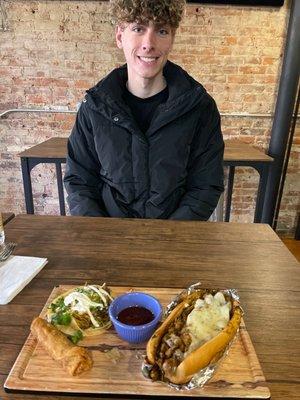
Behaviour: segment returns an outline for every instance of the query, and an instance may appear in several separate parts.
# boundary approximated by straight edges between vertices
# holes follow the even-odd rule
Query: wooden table
[[[272,221],[262,219],[262,212],[264,204],[265,193],[270,167],[273,159],[262,151],[255,148],[239,140],[225,140],[224,165],[229,167],[228,183],[226,204],[225,217],[225,221],[229,222],[230,218],[231,204],[234,181],[235,167],[241,166],[244,167],[252,167],[258,172],[260,177],[258,186],[255,211],[254,218],[254,222],[260,222],[267,223],[271,225]]]
[[[228,186],[226,204],[225,221],[230,221],[230,216],[231,204],[235,170],[236,166],[251,167],[258,171],[260,178],[257,194],[254,222],[263,222],[270,223],[273,221],[262,221],[262,212],[265,195],[265,190],[269,172],[269,168],[273,159],[260,150],[238,140],[229,140],[225,142],[224,165],[229,168]],[[54,163],[56,167],[57,181],[59,198],[60,210],[61,215],[65,215],[65,206],[63,188],[61,164],[66,162],[67,148],[67,138],[57,138],[52,138],[25,151],[19,154],[21,161],[24,190],[25,196],[26,210],[28,214],[33,214],[34,210],[32,189],[31,178],[30,174],[33,167],[41,163]]]
[[[300,324],[300,283],[299,264],[271,228],[264,224],[213,223],[190,221],[133,220],[123,219],[22,215],[14,218],[7,226],[6,233],[8,240],[19,243],[14,254],[47,257],[49,262],[39,274],[10,304],[0,307],[0,377],[1,381],[0,398],[6,400],[62,399],[64,397],[4,393],[3,384],[29,332],[29,326],[33,317],[39,314],[53,287],[62,284],[79,284],[105,281],[110,285],[166,287],[182,288],[201,280],[203,286],[237,288],[245,313],[244,318],[270,389],[273,400],[299,400],[300,376]]]
[[[5,225],[14,218],[15,214],[13,213],[2,213],[3,226],[4,225]]]

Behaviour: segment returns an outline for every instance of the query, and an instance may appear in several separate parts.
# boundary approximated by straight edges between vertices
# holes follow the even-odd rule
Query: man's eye
[[[135,26],[132,28],[132,32],[133,31],[137,33],[141,33],[143,29],[143,28],[139,26]]]
[[[159,35],[164,36],[168,35],[169,33],[169,31],[165,29],[160,29],[159,31]]]

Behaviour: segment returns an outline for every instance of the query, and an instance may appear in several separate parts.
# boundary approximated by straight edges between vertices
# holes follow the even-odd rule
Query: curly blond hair
[[[185,7],[185,0],[110,0],[110,6],[109,10],[112,23],[116,25],[126,22],[129,23],[137,22],[142,23],[146,23],[150,21],[156,24],[169,25],[174,29],[178,28],[180,22],[182,18]]]

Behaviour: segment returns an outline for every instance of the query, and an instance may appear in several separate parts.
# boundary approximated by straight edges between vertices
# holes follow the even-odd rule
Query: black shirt
[[[168,87],[162,90],[162,91],[150,97],[146,98],[141,98],[136,96],[129,92],[127,88],[124,94],[124,100],[130,108],[133,116],[139,127],[143,133],[146,133],[149,127],[154,114],[158,106],[166,101],[168,97]]]

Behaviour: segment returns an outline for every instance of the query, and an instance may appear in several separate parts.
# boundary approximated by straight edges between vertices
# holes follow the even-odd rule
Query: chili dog
[[[229,295],[216,290],[200,289],[185,297],[171,312],[162,324],[154,333],[147,344],[147,360],[152,366],[150,376],[153,380],[162,380],[177,384],[183,384],[189,382],[193,376],[202,369],[215,362],[222,356],[226,348],[237,332],[241,322],[242,312],[238,302]]]

